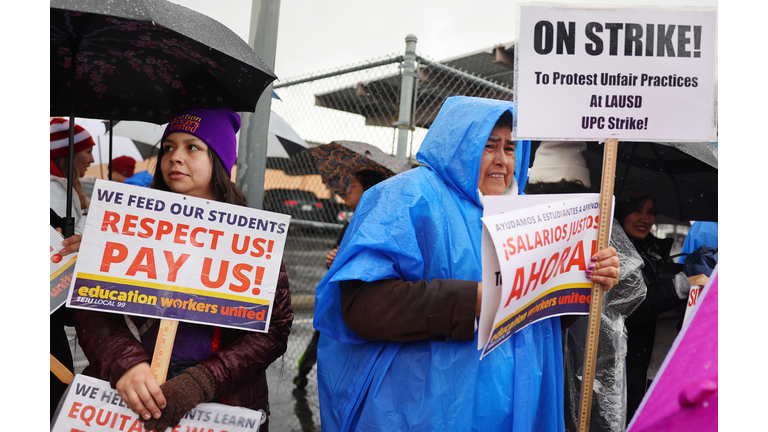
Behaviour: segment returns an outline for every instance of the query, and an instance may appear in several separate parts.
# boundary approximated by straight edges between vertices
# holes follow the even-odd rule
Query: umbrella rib
[[[634,157],[637,150],[637,146],[634,142],[625,144],[631,146],[631,152],[628,159],[623,175],[621,178],[621,185],[618,190],[619,192],[623,191],[626,181],[628,177],[629,171],[631,168],[631,164],[630,162]],[[616,189],[614,186],[614,193]]]
[[[682,218],[682,208],[680,207],[679,190],[675,177],[671,176],[672,172],[668,168],[665,163],[664,159],[660,156],[659,149],[655,145],[651,145],[651,149],[656,158],[659,162],[662,172],[668,173],[669,179],[673,186],[673,190],[677,199],[671,200],[676,204],[677,217]],[[666,215],[671,217],[671,215]]]

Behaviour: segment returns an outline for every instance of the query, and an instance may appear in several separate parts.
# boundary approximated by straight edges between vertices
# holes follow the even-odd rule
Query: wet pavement
[[[298,389],[292,382],[297,373],[298,360],[312,337],[313,332],[311,310],[309,311],[296,311],[286,354],[271,365],[267,371],[271,415],[269,428],[270,432],[307,432],[320,431],[320,421],[318,391],[316,376],[316,364],[307,376],[308,384],[304,389]]]
[[[319,401],[316,374],[316,364],[307,376],[308,384],[304,389],[297,389],[293,382],[297,372],[298,361],[312,337],[314,330],[312,325],[314,294],[315,288],[326,272],[325,255],[334,245],[338,230],[330,231],[321,235],[311,231],[293,230],[289,232],[283,257],[288,275],[294,311],[294,319],[286,353],[267,369],[270,405],[270,421],[269,428],[271,432],[307,432],[320,431]]]
[[[309,432],[320,431],[320,421],[318,391],[316,376],[316,364],[307,377],[308,383],[305,389],[296,389],[293,380],[297,373],[298,359],[304,351],[311,338],[314,331],[312,324],[312,310],[297,310],[286,353],[266,370],[269,389],[270,411],[271,412],[269,430],[273,432]],[[88,363],[80,349],[76,346],[75,357],[75,373],[80,373]],[[68,335],[73,342],[75,337],[74,328],[68,327]]]

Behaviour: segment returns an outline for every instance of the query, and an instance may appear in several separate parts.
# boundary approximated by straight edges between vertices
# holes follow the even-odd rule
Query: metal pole
[[[418,76],[415,70],[415,62],[416,56],[415,52],[417,40],[416,35],[410,34],[406,37],[406,49],[402,66],[402,78],[399,113],[398,121],[393,124],[398,130],[398,134],[396,156],[397,160],[407,161],[407,148],[408,132],[413,129],[411,122],[414,91],[414,82]]]
[[[113,165],[112,167],[113,151],[112,153],[113,147],[113,120],[109,120],[109,151],[108,174],[108,180],[113,180],[112,177]]]
[[[75,232],[75,219],[72,213],[73,189],[73,183],[74,179],[73,174],[74,142],[75,108],[76,66],[77,62],[78,45],[77,41],[72,41],[70,45],[71,65],[70,106],[69,131],[68,154],[67,186],[66,207],[66,211],[64,221],[63,233],[65,238],[71,237]]]
[[[258,102],[254,113],[241,113],[242,124],[238,147],[236,185],[245,193],[250,207],[261,209],[263,201],[264,177],[266,166],[267,144],[271,103],[272,85],[269,85],[262,94]],[[275,60],[280,0],[253,0],[249,39],[250,46],[254,49],[270,68],[274,69]]]
[[[351,67],[335,71],[307,77],[291,81],[274,84],[273,89],[281,88],[295,85],[327,78],[341,75],[353,72],[370,69],[376,67],[382,66],[397,62],[402,62],[404,58],[403,56],[397,56],[395,57],[379,61]]]
[[[480,77],[467,73],[442,64],[430,61],[417,55],[416,59],[421,66],[438,70],[447,74],[455,76],[461,79],[470,81],[472,83],[476,83],[485,87],[493,91],[498,92],[511,98],[514,98],[514,94],[513,90]]]

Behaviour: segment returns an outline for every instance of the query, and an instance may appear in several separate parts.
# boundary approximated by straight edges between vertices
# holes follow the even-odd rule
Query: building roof
[[[459,95],[485,97],[512,100],[514,81],[514,43],[510,42],[438,62],[434,62],[418,56],[419,72],[417,100],[415,105],[414,126],[425,128],[430,126],[443,102],[449,97]],[[368,82],[360,82],[355,86],[315,95],[315,105],[353,113],[364,116],[366,125],[390,127],[398,120],[401,78],[401,73]]]

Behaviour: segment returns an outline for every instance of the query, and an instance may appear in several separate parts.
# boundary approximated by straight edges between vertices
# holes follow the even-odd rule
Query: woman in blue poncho
[[[547,319],[525,327],[481,361],[474,334],[481,301],[481,220],[484,195],[517,194],[526,179],[530,143],[511,140],[513,102],[461,97],[447,99],[423,142],[416,159],[425,166],[402,173],[367,190],[358,206],[332,267],[317,288],[314,327],[321,332],[318,350],[318,380],[323,430],[504,431],[563,431],[563,368],[559,318]],[[615,250],[608,248],[597,253],[587,276],[610,287],[618,282],[619,265]]]

